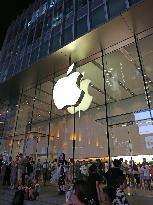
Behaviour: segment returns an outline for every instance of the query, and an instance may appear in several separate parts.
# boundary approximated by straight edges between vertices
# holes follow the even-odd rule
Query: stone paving
[[[57,187],[49,184],[44,187],[43,185],[41,188],[40,196],[39,196],[38,200],[34,201],[29,201],[25,200],[25,205],[63,205],[65,202],[65,196],[63,195],[58,195],[57,191]],[[153,205],[153,191],[151,191],[137,190],[135,195],[133,196],[128,196],[128,199],[130,203],[130,205]],[[10,205],[12,201],[13,196],[15,191],[13,190],[8,189],[8,187],[6,187],[0,186],[0,204],[3,205]],[[128,192],[130,195],[135,192],[128,190]]]

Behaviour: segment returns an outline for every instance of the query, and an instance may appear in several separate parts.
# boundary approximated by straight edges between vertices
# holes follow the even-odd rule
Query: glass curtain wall
[[[12,136],[9,151],[14,155],[23,151],[25,155],[31,155],[34,157],[48,158],[51,160],[58,156],[61,152],[65,153],[67,159],[74,158],[76,161],[78,159],[101,158],[108,162],[109,148],[110,150],[110,157],[123,156],[133,157],[137,155],[149,155],[153,154],[152,148],[153,146],[153,131],[152,118],[153,112],[152,103],[153,79],[152,46],[153,34],[142,39],[141,35],[131,37],[133,43],[127,44],[124,42],[117,45],[117,49],[109,53],[105,50],[87,59],[75,63],[75,70],[83,75],[80,83],[85,93],[82,104],[75,108],[75,115],[74,108],[64,109],[58,110],[53,99],[53,88],[55,84],[60,79],[67,76],[68,67],[57,72],[40,82],[28,88],[22,90],[18,99],[18,103],[13,104],[14,108],[8,108],[14,111],[14,115],[12,127],[12,131],[8,131],[6,126],[3,127],[1,122],[1,130],[7,136]],[[7,106],[0,108],[7,114]],[[89,98],[88,103],[86,102],[86,98]]]

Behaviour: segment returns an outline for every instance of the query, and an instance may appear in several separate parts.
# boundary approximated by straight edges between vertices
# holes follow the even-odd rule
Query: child
[[[72,184],[71,187],[70,185],[66,194],[66,205],[73,205],[72,196],[73,188]]]

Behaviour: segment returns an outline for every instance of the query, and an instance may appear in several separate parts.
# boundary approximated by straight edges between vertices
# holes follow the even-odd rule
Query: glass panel
[[[48,53],[49,42],[47,42],[49,41],[45,42],[40,46],[39,57],[43,57],[47,55]]]
[[[34,39],[37,40],[41,35],[42,30],[43,22],[41,22],[37,24],[36,28],[35,35]]]
[[[29,31],[27,43],[27,46],[31,44],[33,41],[34,31],[35,29],[33,27],[33,29]]]
[[[140,64],[136,47],[134,43],[105,56],[104,57],[106,84],[107,94],[114,99],[113,103],[109,103],[110,98],[107,98],[108,105],[109,129],[110,138],[111,156],[128,156],[128,162],[133,155],[149,154],[151,150],[148,150],[146,146],[145,135],[149,131],[150,127],[147,127],[145,116],[148,114],[141,112],[149,109],[147,102],[144,88],[144,84],[140,67]],[[147,119],[147,123],[148,123],[150,119]]]
[[[54,50],[58,49],[60,46],[60,34],[58,34],[52,37],[52,42],[51,49]]]
[[[76,24],[77,28],[77,37],[81,36],[82,35],[87,32],[87,16],[86,16],[82,18],[77,21],[77,26]]]
[[[36,49],[33,49],[31,53],[30,62],[29,61],[30,65],[31,65],[31,64],[36,62],[37,61],[38,53],[39,48],[34,48]]]
[[[71,0],[65,0],[64,9],[64,14],[66,15],[73,11],[73,1]]]
[[[148,110],[145,112],[151,117],[147,117],[151,119],[145,120],[143,127],[144,126],[148,125],[149,130],[147,128],[146,132],[148,132],[149,131],[150,137],[145,136],[146,142],[149,138],[151,139],[153,134],[153,121],[152,123],[153,117],[153,81],[153,71],[152,73],[153,67],[153,56],[152,52],[153,46],[151,42],[152,42],[153,38],[153,34],[149,36],[140,40],[139,39],[139,44],[141,56],[141,58],[143,65],[144,81],[145,79],[146,90],[147,92],[146,99],[148,102]],[[150,145],[148,145],[148,150],[149,148],[151,152],[151,140],[150,141]],[[150,111],[149,113],[149,109],[150,107]]]
[[[126,9],[125,1],[121,0],[113,1],[115,0],[108,0],[108,4],[110,15],[110,17],[117,16],[118,15]]]
[[[79,9],[87,4],[87,0],[77,0],[77,8]]]
[[[45,19],[43,32],[45,33],[46,31],[52,27],[52,11],[49,11],[48,14],[47,14]]]
[[[63,37],[63,43],[66,44],[72,41],[73,37],[72,32],[72,26],[67,27],[65,30],[64,28]]]
[[[93,28],[105,22],[106,21],[105,14],[104,5],[102,5],[92,11],[91,14],[91,27]]]
[[[130,5],[138,3],[143,1],[145,0],[129,0]]]

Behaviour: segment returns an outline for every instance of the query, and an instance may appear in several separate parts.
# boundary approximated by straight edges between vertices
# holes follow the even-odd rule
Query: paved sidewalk
[[[40,194],[39,199],[35,201],[31,201],[25,200],[25,205],[63,205],[65,202],[65,196],[63,195],[58,195],[57,191],[57,187],[49,184],[44,187],[44,186],[41,187],[41,191]],[[136,195],[132,196],[128,196],[128,198],[130,205],[153,205],[153,191],[147,191],[137,190],[137,191]],[[6,187],[4,187],[0,185],[0,204],[7,205],[11,205],[12,199],[14,195],[15,191],[16,190],[11,190]]]
[[[25,205],[37,205],[35,204],[44,205],[63,205],[65,202],[65,195],[58,195],[57,191],[57,187],[52,185],[48,185],[46,186],[41,188],[40,196],[39,196],[38,200],[33,201],[25,200]],[[0,204],[6,205],[10,205],[12,201],[15,191],[16,190],[11,190],[7,188],[9,187],[0,186]]]

